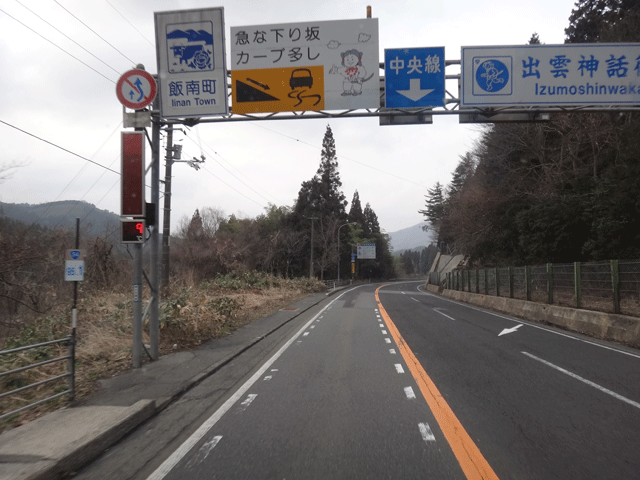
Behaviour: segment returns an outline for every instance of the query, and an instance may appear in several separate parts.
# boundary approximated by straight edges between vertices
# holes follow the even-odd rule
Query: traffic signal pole
[[[151,231],[151,255],[150,278],[151,299],[150,302],[150,355],[152,360],[157,360],[159,357],[159,294],[160,266],[159,262],[160,258],[159,251],[159,187],[160,165],[160,113],[159,98],[156,97],[152,106],[152,157],[151,180],[151,201],[156,207],[156,219]]]
[[[133,309],[133,333],[132,356],[133,368],[140,368],[142,361],[142,290],[143,269],[142,250],[142,243],[137,243],[133,245]]]

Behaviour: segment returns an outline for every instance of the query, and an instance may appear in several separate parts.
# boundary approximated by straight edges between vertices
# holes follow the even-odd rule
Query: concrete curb
[[[427,290],[446,297],[492,310],[524,318],[530,320],[554,325],[567,330],[584,334],[601,339],[615,341],[640,349],[640,318],[594,311],[564,307],[502,297],[498,297],[444,289],[433,285],[427,285]]]
[[[0,451],[0,457],[5,465],[9,464],[9,460],[25,455],[24,448],[29,451],[25,454],[32,460],[24,463],[16,462],[12,471],[4,471],[0,478],[9,478],[19,480],[47,480],[63,478],[98,455],[133,429],[151,417],[155,412],[155,402],[151,400],[143,400],[130,407],[82,407],[57,411],[23,426],[22,430],[12,430],[3,435]],[[60,430],[59,435],[66,437],[57,442],[51,442],[51,437],[43,438],[41,426],[45,421],[47,426],[51,425],[72,423],[77,426],[71,439],[68,431]],[[19,442],[12,441],[19,435]],[[23,451],[15,451],[16,447]]]

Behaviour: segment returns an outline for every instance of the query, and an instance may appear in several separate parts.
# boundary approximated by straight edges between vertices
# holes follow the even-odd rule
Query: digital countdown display
[[[146,226],[144,220],[137,219],[135,220],[122,220],[121,223],[122,230],[121,241],[123,243],[144,243],[145,237],[145,230]]]

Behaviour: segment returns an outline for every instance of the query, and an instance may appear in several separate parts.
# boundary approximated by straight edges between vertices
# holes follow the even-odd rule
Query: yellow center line
[[[378,293],[384,285],[376,289],[375,296],[379,311],[386,324],[419,388],[459,463],[467,479],[480,480],[498,480],[497,476],[479,450],[424,369],[402,337],[381,303]]]

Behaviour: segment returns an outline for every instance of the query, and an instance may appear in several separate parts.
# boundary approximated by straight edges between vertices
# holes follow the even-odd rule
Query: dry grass
[[[244,278],[224,277],[196,286],[176,288],[160,306],[160,353],[164,354],[196,347],[206,340],[227,335],[241,326],[271,313],[313,292],[322,291],[325,286],[319,282],[283,280],[253,274]],[[109,377],[131,368],[132,312],[131,294],[128,290],[120,292],[101,293],[79,299],[78,312],[76,359],[76,402],[98,389],[98,379]],[[5,349],[66,337],[70,332],[70,309],[60,307],[45,317],[36,320],[7,342]],[[43,398],[63,392],[68,388],[66,378],[0,399],[0,413],[8,412]],[[0,389],[4,392],[65,373],[68,362],[63,361],[0,378]],[[6,371],[48,359],[66,355],[67,348],[61,344],[0,357],[0,371]],[[15,415],[0,424],[0,431],[8,427],[18,426],[68,404],[67,395]],[[149,343],[146,324],[143,343]]]

